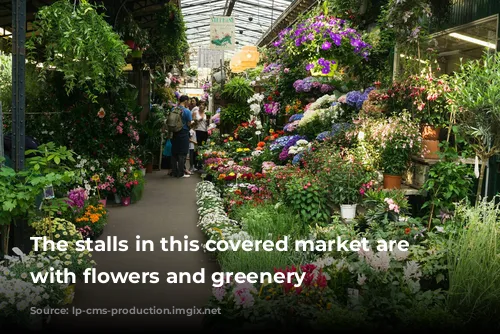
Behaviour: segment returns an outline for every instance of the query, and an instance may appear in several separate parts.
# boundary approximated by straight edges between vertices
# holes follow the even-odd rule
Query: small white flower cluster
[[[312,145],[313,144],[307,141],[308,140],[301,139],[296,142],[295,146],[290,147],[288,151],[289,154],[291,155],[295,155],[305,151],[311,147]]]
[[[198,227],[207,235],[209,239],[219,240],[232,238],[234,234],[242,236],[238,234],[241,232],[238,222],[230,219],[224,210],[223,201],[214,184],[207,181],[199,182],[196,189],[197,195],[197,201],[199,217]]]
[[[33,284],[30,273],[39,270],[42,274],[46,273],[48,268],[53,268],[56,270],[62,270],[62,263],[59,261],[55,261],[41,254],[23,254],[18,248],[13,248],[14,252],[19,255],[14,257],[6,256],[6,261],[0,263],[0,314],[14,315],[23,312],[27,312],[30,307],[41,307],[46,305],[55,286],[51,284]],[[66,289],[68,284],[60,284],[60,289]]]
[[[337,100],[336,96],[325,95],[310,105],[308,109],[304,114],[303,118],[299,121],[298,126],[302,127],[317,119],[326,125],[330,125],[336,122],[342,115],[344,111],[339,104],[334,104]]]
[[[38,306],[42,302],[44,297],[48,298],[49,297],[42,286],[37,286],[32,283],[24,281],[20,279],[9,279],[6,277],[0,276],[0,313],[21,312],[34,306]]]

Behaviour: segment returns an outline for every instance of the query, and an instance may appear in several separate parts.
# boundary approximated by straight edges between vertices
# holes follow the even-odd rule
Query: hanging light
[[[236,53],[232,58],[230,62],[230,68],[233,73],[240,73],[244,71],[245,69],[242,65],[241,53]]]
[[[257,67],[257,64],[260,59],[260,55],[255,46],[244,46],[240,52],[241,61],[241,65],[245,68],[253,68]]]

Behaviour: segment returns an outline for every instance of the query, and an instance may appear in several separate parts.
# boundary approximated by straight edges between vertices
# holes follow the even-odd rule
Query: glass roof
[[[265,32],[270,28],[295,0],[181,0],[181,8],[186,25],[188,41],[190,45],[190,64],[193,68],[197,66],[197,53],[199,47],[209,47],[210,35],[210,16],[221,16],[229,14],[235,18],[236,33],[236,51],[225,51],[226,58],[229,58],[243,46],[248,45],[255,45]],[[231,11],[228,9],[234,4]]]

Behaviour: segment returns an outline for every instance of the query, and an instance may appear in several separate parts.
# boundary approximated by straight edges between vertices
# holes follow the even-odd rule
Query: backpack
[[[169,114],[167,118],[167,130],[171,133],[175,133],[181,131],[184,125],[182,119],[182,115],[183,111],[180,107],[175,107]]]

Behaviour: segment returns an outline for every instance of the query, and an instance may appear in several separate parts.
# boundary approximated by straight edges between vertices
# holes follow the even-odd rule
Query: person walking
[[[179,102],[178,109],[179,107],[181,112],[182,126],[182,130],[173,133],[171,141],[172,145],[172,176],[179,178],[184,177],[186,178],[191,176],[185,173],[186,167],[186,158],[189,153],[189,137],[190,125],[192,121],[192,116],[190,110],[186,106],[189,100],[188,96],[183,95],[179,98]]]
[[[198,144],[196,148],[195,155],[195,159],[196,163],[195,165],[196,169],[201,170],[203,161],[200,158],[198,150],[200,145],[204,145],[208,139],[208,130],[209,122],[207,116],[205,112],[206,108],[206,104],[201,101],[198,112],[194,115],[195,127],[196,136]]]

